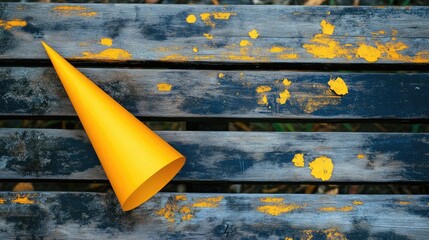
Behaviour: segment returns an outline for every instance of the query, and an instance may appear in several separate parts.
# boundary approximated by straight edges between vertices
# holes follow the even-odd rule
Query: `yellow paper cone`
[[[49,46],[43,42],[42,43],[76,111],[115,192],[124,211],[130,210],[138,206],[153,196],[167,184],[177,173],[185,163],[185,157],[178,152],[125,109],[118,103],[75,68]]]

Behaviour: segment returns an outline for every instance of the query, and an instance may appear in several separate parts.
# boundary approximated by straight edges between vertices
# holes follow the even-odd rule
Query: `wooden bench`
[[[43,39],[64,56],[126,108],[142,120],[171,121],[186,121],[187,131],[160,131],[159,134],[187,157],[187,163],[172,182],[192,184],[377,184],[427,184],[429,180],[429,133],[341,132],[252,132],[226,131],[228,122],[298,122],[371,123],[375,122],[410,123],[428,123],[429,117],[429,7],[335,7],[140,5],[68,5],[0,3],[0,116],[2,120],[31,119],[46,121],[70,119],[77,120],[76,115],[40,43]],[[218,239],[423,239],[429,236],[429,195],[369,195],[192,193],[161,192],[135,210],[124,213],[112,192],[85,192],[77,191],[0,192],[0,239],[150,239]],[[108,181],[83,130],[27,128],[0,128],[0,181],[5,182],[87,183]],[[338,78],[342,78],[349,90],[345,93]],[[304,155],[304,167],[300,167],[300,154]]]

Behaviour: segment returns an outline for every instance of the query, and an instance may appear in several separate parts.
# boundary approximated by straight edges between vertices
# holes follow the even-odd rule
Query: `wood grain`
[[[101,238],[126,239],[217,239],[221,238],[244,239],[284,239],[288,237],[295,239],[340,239],[360,239],[364,238],[385,239],[419,239],[429,234],[428,196],[408,195],[323,195],[278,194],[276,195],[248,194],[233,195],[160,193],[132,212],[123,212],[113,194],[95,193],[62,193],[50,192],[21,194],[17,193],[3,192],[0,195],[2,202],[0,206],[0,236],[4,239],[26,239],[30,238],[41,239],[97,239]]]
[[[429,73],[360,73],[326,72],[266,71],[237,71],[193,70],[115,69],[79,68],[82,72],[95,82],[117,101],[136,116],[144,118],[195,119],[212,118],[239,119],[253,119],[259,121],[311,120],[316,121],[373,120],[414,120],[427,121],[429,114],[428,96],[429,90]],[[41,117],[76,116],[72,106],[53,68],[0,67],[0,117]],[[327,82],[340,76],[348,86],[348,94],[341,96],[332,91]],[[280,95],[286,91],[291,95],[284,103],[279,102]],[[261,85],[269,88],[268,92],[256,92]],[[163,90],[160,84],[171,86],[171,89]],[[287,87],[284,83],[284,78],[292,82]],[[266,102],[260,102],[266,96]]]
[[[361,133],[305,133],[293,132],[289,133],[255,132],[229,132],[179,131],[171,132],[167,131],[158,133],[187,158],[185,166],[173,180],[178,181],[248,182],[322,182],[320,177],[316,178],[309,168],[309,163],[322,156],[330,158],[334,166],[332,174],[327,182],[429,182],[429,155],[427,151],[429,143],[429,134]],[[15,129],[0,129],[0,180],[24,179],[35,180],[107,180],[92,148],[84,132],[76,130]],[[305,167],[295,167],[291,161],[298,152],[304,154]]]
[[[63,5],[41,4],[0,3],[0,19],[6,22],[15,19],[25,21],[26,25],[6,25],[0,29],[0,59],[7,61],[27,59],[39,60],[48,59],[39,41],[46,41],[66,57],[73,60],[106,61],[144,62],[151,61],[160,61],[221,64],[260,63],[302,63],[345,64],[349,65],[358,64],[373,65],[378,63],[387,64],[429,64],[429,29],[427,24],[429,17],[429,8],[421,7],[334,7],[238,6],[136,5],[132,4],[96,5]],[[101,38],[109,38],[113,41],[111,45],[101,44]],[[188,23],[186,19],[190,15],[195,15],[195,23]],[[253,39],[248,33],[255,29],[259,36]],[[322,30],[322,21],[326,21],[329,25]],[[242,39],[250,43],[240,46]],[[334,30],[329,30],[330,25],[334,26]]]

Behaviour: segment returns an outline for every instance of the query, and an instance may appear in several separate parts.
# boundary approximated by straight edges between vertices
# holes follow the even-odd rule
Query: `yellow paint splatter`
[[[262,202],[275,203],[281,202],[285,199],[283,198],[278,198],[270,197],[267,197],[263,198],[258,199]]]
[[[27,24],[27,22],[23,20],[19,19],[13,19],[9,21],[5,21],[0,19],[0,27],[6,30],[9,30],[15,27],[25,27]]]
[[[276,216],[293,211],[297,209],[303,208],[304,207],[296,204],[287,204],[281,203],[283,204],[271,205],[260,206],[256,209],[260,212],[274,216]]]
[[[293,240],[293,238],[289,237],[285,237],[285,240]]]
[[[253,44],[247,40],[241,40],[239,45],[242,47],[252,46],[251,45]]]
[[[213,12],[212,14],[215,20],[216,19],[227,20],[229,19],[231,15],[236,15],[236,13],[232,12]]]
[[[192,51],[195,53],[196,53],[200,50],[196,47],[193,47]]]
[[[248,35],[251,37],[249,38],[255,39],[259,37],[259,34],[256,29],[254,29],[250,31],[249,30]]]
[[[186,22],[190,24],[191,24],[195,23],[197,19],[195,15],[193,14],[189,14],[186,19]]]
[[[326,239],[329,240],[347,240],[346,236],[342,233],[340,232],[336,229],[332,228],[333,229],[328,229],[323,231],[326,235]]]
[[[102,45],[108,46],[112,46],[113,42],[114,41],[110,38],[101,38],[100,42],[98,42]]]
[[[166,56],[160,59],[162,61],[187,61],[188,59],[188,57],[178,54],[173,54]]]
[[[332,13],[329,11],[325,13],[328,15],[330,15]]]
[[[341,101],[341,96],[336,95],[333,91],[329,90],[329,88],[324,84],[315,83],[308,85],[303,85],[303,90],[299,92],[294,93],[294,97],[290,100],[292,104],[296,104],[306,113],[311,113],[323,107],[330,105],[338,105]],[[311,94],[307,93],[311,91]]]
[[[357,157],[359,159],[364,159],[366,156],[363,154],[358,154]]]
[[[408,205],[412,203],[408,201],[407,201],[398,201],[397,203],[401,205]]]
[[[322,20],[320,24],[320,25],[322,28],[322,32],[323,34],[332,35],[334,32],[335,26],[331,24],[325,20]]]
[[[57,6],[52,9],[55,11],[80,11],[87,10],[87,8],[83,6]]]
[[[201,20],[208,26],[210,26],[214,29],[216,25],[214,21],[213,23],[211,16],[212,17],[217,20],[227,20],[229,19],[231,15],[236,15],[236,13],[230,12],[212,12],[214,13],[204,12],[206,13],[201,13],[200,16]]]
[[[172,87],[172,85],[167,83],[161,83],[157,84],[158,91],[167,92],[171,91]]]
[[[34,202],[34,201],[29,199],[28,196],[24,196],[18,195],[16,199],[12,200],[13,203],[24,204],[33,204]]]
[[[286,88],[284,91],[279,93],[279,97],[275,100],[280,104],[282,104],[282,105],[286,103],[289,98],[291,97],[290,93]]]
[[[5,199],[1,198],[0,199],[0,204],[3,204],[7,201]]]
[[[78,13],[79,16],[88,17],[93,17],[97,15],[97,12],[81,12],[83,13]]]
[[[186,201],[187,199],[186,195],[176,195],[175,198],[177,201]]]
[[[286,78],[284,78],[282,82],[283,85],[285,86],[289,86],[293,83],[291,81]]]
[[[380,31],[373,32],[370,34],[375,35],[384,35],[386,32],[384,30],[380,30]]]
[[[97,12],[91,11],[86,11],[90,9],[87,8],[82,6],[58,6],[53,8],[52,9],[52,10],[63,15],[64,16],[78,16],[89,17],[93,17],[97,15]]]
[[[375,62],[381,57],[381,53],[378,49],[368,45],[362,44],[361,44],[357,50],[356,55],[357,57],[362,58],[369,62]]]
[[[214,39],[213,38],[213,35],[206,33],[204,33],[203,36],[210,40]]]
[[[286,50],[286,48],[277,46],[274,46],[270,48],[269,52],[274,53],[280,53]]]
[[[328,81],[328,85],[329,85],[331,90],[332,90],[338,95],[346,95],[348,92],[348,88],[346,84],[342,78],[341,77],[337,77],[335,80],[331,79]]]
[[[82,52],[83,56],[75,57],[78,59],[94,59],[113,60],[128,60],[132,59],[132,54],[123,49],[117,48],[109,48],[107,49],[102,51],[98,53],[89,52],[89,51]]]
[[[259,99],[257,103],[260,105],[268,105],[268,100],[266,95],[264,94],[263,94],[260,99]]]
[[[349,212],[353,210],[353,206],[346,206],[342,207],[324,207],[320,208],[320,211],[327,212]]]
[[[296,59],[298,58],[298,54],[292,53],[294,54],[282,54],[276,57],[279,59]]]
[[[353,205],[363,205],[363,202],[358,200],[354,200],[356,201],[353,201]]]
[[[325,58],[329,59],[338,58],[345,58],[351,60],[353,57],[354,50],[347,47],[343,46],[337,41],[328,35],[322,34],[317,34],[310,40],[313,44],[304,44],[303,46],[307,51],[309,53],[319,58]]]
[[[204,208],[214,208],[219,206],[219,204],[223,198],[223,196],[217,196],[219,197],[205,198],[197,199],[195,203],[192,205],[193,207]]]
[[[292,158],[292,162],[293,162],[295,167],[304,167],[304,154],[300,153],[296,154],[295,153],[293,160]]]
[[[192,214],[187,214],[183,216],[182,215],[182,220],[185,221],[189,221],[195,216]]]
[[[267,86],[259,86],[256,88],[256,92],[260,93],[267,92],[271,91],[271,87]]]
[[[155,212],[156,214],[164,217],[168,222],[172,222],[172,224],[175,220],[175,212],[177,212],[179,208],[175,203],[167,203],[164,207],[159,210]]]
[[[225,75],[226,74],[220,73],[218,75],[219,78],[223,78]]]
[[[322,181],[326,181],[330,179],[331,178],[334,167],[334,166],[331,159],[327,157],[323,156],[321,156],[309,163],[309,169],[311,170],[311,174],[313,177],[321,179]]]

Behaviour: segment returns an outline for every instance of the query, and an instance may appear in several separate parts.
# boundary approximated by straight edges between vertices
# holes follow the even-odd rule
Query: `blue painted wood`
[[[111,69],[80,68],[82,72],[95,82],[116,100],[136,116],[147,118],[191,119],[214,118],[239,119],[254,119],[258,121],[279,121],[303,119],[315,121],[367,120],[414,120],[427,121],[429,117],[429,104],[424,104],[429,99],[429,73],[354,73],[332,72],[258,71],[186,70],[122,69]],[[41,116],[45,117],[76,116],[69,100],[59,81],[53,68],[1,67],[0,75],[0,117],[28,117]],[[326,83],[330,80],[341,77],[348,86],[349,93],[344,96],[337,96]],[[289,91],[290,97],[284,105],[276,101],[284,90]],[[157,84],[166,83],[172,86],[171,91],[167,92],[158,90]],[[264,93],[257,93],[257,87],[268,86],[271,90]],[[282,81],[286,78],[291,81],[291,86],[285,86]],[[267,104],[258,103],[263,97],[267,96]]]
[[[269,195],[265,194],[190,194],[160,193],[132,212],[123,212],[113,194],[97,193],[66,193],[48,192],[23,194],[19,193],[1,192],[2,203],[0,207],[0,238],[5,239],[26,239],[30,238],[41,239],[97,239],[101,238],[128,239],[216,239],[221,238],[244,239],[356,239],[421,239],[429,234],[428,196],[414,195],[316,195],[284,194]]]
[[[327,182],[429,182],[429,156],[427,152],[429,148],[429,134],[359,133],[304,133],[292,132],[288,133],[258,132],[227,132],[181,131],[171,132],[167,131],[158,133],[188,159],[185,165],[174,180],[179,181],[249,182],[322,182],[321,178],[315,178],[308,167],[310,162],[321,156],[326,156],[332,160],[334,167],[333,174]],[[60,180],[107,180],[92,148],[84,132],[75,130],[19,129],[0,129],[0,179],[5,180],[17,179]],[[296,168],[292,162],[294,154],[304,153],[305,168]]]
[[[137,5],[133,4],[97,5],[75,5],[75,10],[62,10],[57,7],[61,5],[43,4],[0,3],[0,19],[7,21],[14,19],[26,20],[26,26],[16,27],[6,30],[0,28],[1,34],[0,59],[4,60],[33,59],[31,60],[48,59],[39,41],[43,40],[49,43],[67,58],[78,60],[79,57],[88,56],[90,61],[106,61],[100,53],[110,48],[122,49],[132,55],[119,60],[129,62],[166,61],[196,63],[207,62],[211,64],[238,63],[291,63],[304,64],[324,63],[337,64],[342,63],[347,65],[360,64],[372,65],[380,63],[397,64],[396,68],[405,63],[420,64],[429,62],[428,51],[428,29],[429,7],[359,7],[320,7],[314,8],[302,6],[222,6],[182,5]],[[373,47],[366,52],[382,51],[377,62],[359,56],[362,51],[357,51],[362,44]],[[319,57],[307,49],[309,43],[324,48],[330,40],[332,49],[325,51],[325,55]],[[320,43],[321,23],[324,20],[336,27],[333,33],[326,31],[324,43]],[[113,38],[113,46],[98,45],[101,38]],[[195,23],[189,24],[185,19],[190,15],[198,17]],[[254,29],[260,34],[256,39],[250,38],[249,32]],[[270,51],[274,45],[286,48],[283,52]],[[239,45],[242,40],[249,40],[252,46],[243,47]],[[225,16],[212,14],[216,12],[224,12],[231,13],[227,21]],[[209,14],[205,23],[200,16],[205,13]],[[211,34],[213,39],[206,38],[203,34]],[[194,46],[200,49],[196,54],[193,50]],[[345,55],[348,49],[354,49]]]

